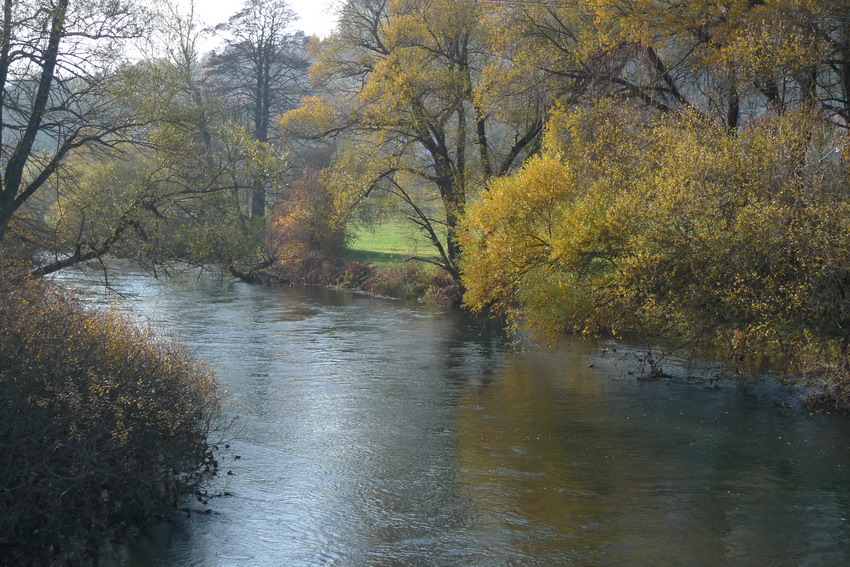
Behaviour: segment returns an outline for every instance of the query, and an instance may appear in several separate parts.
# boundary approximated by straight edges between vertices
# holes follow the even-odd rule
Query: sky
[[[334,0],[287,0],[287,4],[300,18],[295,24],[295,29],[300,29],[309,35],[327,36],[333,29],[336,23],[336,16],[333,11],[332,6],[338,2]],[[195,0],[195,10],[207,24],[212,25],[224,22],[231,15],[242,5],[242,1],[226,0]],[[187,5],[190,0],[180,0]]]

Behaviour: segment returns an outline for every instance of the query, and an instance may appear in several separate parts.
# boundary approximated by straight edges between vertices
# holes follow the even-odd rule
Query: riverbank
[[[414,260],[376,264],[341,258],[331,260],[315,258],[269,268],[265,277],[265,283],[282,283],[321,286],[342,290],[360,292],[387,298],[418,301],[447,307],[460,305],[462,294],[460,285],[446,272],[438,268]]]
[[[267,283],[286,283],[296,285],[311,285],[364,293],[387,298],[418,301],[441,306],[460,306],[462,298],[462,287],[445,271],[419,258],[428,258],[432,252],[430,243],[415,225],[404,219],[395,219],[376,225],[358,228],[352,235],[348,247],[331,257],[318,253],[307,253],[267,267],[259,279]]]
[[[126,532],[175,513],[178,499],[199,489],[218,469],[218,452],[211,442],[219,423],[220,392],[212,373],[180,347],[113,310],[92,307],[58,285],[9,267],[0,269],[0,446],[4,449],[0,475],[0,565],[94,565],[98,547]]]

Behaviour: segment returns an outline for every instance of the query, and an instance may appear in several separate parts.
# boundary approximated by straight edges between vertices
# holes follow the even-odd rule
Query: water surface
[[[682,379],[647,381],[636,380],[637,363],[625,345],[573,340],[552,351],[514,350],[494,331],[481,328],[458,313],[327,290],[259,287],[217,277],[160,282],[131,270],[110,279],[119,299],[68,275],[89,296],[141,312],[166,333],[182,341],[212,366],[229,394],[229,411],[240,416],[230,448],[241,459],[224,459],[221,479],[211,490],[230,494],[210,501],[211,515],[191,514],[135,538],[109,561],[126,566],[338,566],[767,565],[850,565],[850,420],[842,416],[814,415],[783,401],[769,385]]]

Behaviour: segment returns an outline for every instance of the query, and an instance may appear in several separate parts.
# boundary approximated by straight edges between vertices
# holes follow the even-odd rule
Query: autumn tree
[[[561,101],[570,104],[603,96],[638,101],[648,113],[698,112],[734,130],[752,117],[806,103],[819,104],[828,114],[839,115],[845,123],[847,54],[846,1],[789,2],[740,0],[675,2],[668,0],[642,0],[634,2],[584,2],[498,3],[492,14],[503,30],[496,45],[510,63],[503,71],[501,80],[548,81]]]
[[[368,196],[381,192],[396,196],[409,208],[410,218],[428,234],[438,255],[433,261],[456,277],[460,247],[457,233],[468,199],[483,187],[487,179],[510,171],[533,151],[542,128],[543,104],[539,101],[517,108],[508,121],[488,104],[482,72],[493,57],[487,46],[488,29],[480,4],[470,2],[406,0],[352,0],[343,6],[338,31],[318,46],[313,76],[319,88],[325,88],[326,96],[309,100],[299,109],[286,114],[281,121],[285,133],[291,137],[337,140],[338,152],[330,169],[325,174],[326,181],[344,208],[354,208]]]
[[[316,170],[306,169],[303,175],[294,181],[288,198],[278,203],[274,221],[266,235],[267,242],[277,250],[279,259],[286,265],[297,269],[297,264],[309,264],[314,261],[338,257],[344,250],[347,239],[345,227],[334,209],[333,197],[321,181]]]
[[[72,151],[82,147],[115,147],[127,141],[130,130],[138,124],[138,119],[130,109],[114,101],[107,92],[118,65],[120,49],[124,40],[138,36],[142,29],[141,10],[130,1],[98,0],[4,0],[0,36],[0,162],[3,168],[0,184],[0,240],[12,233],[26,239],[27,228],[21,211],[30,200],[44,190],[48,182]]]
[[[608,101],[589,108],[557,112],[548,123],[545,150],[515,175],[499,179],[467,215],[462,267],[466,289],[465,303],[474,310],[502,313],[516,327],[526,326],[550,340],[562,332],[631,334],[656,346],[660,341],[722,353],[736,369],[751,368],[767,359],[777,367],[829,379],[816,384],[844,405],[850,402],[850,304],[847,299],[850,202],[847,191],[846,162],[841,155],[843,133],[815,109],[805,108],[751,120],[731,137],[726,126],[694,112],[648,120],[639,113],[614,112],[622,103]]]
[[[306,90],[307,63],[304,33],[291,31],[295,15],[284,0],[247,0],[241,9],[226,22],[216,27],[226,43],[221,51],[213,52],[206,62],[206,71],[217,93],[226,99],[238,121],[248,127],[254,139],[262,143],[271,142],[276,129],[271,127],[274,116],[296,107]],[[267,187],[260,178],[252,181],[251,216],[257,218],[265,216]]]
[[[144,122],[146,127],[133,130],[132,143],[118,152],[76,150],[54,179],[50,205],[43,215],[46,224],[54,230],[43,246],[56,253],[55,260],[38,268],[37,273],[47,273],[112,252],[152,265],[176,260],[219,265],[245,275],[267,261],[260,245],[262,226],[255,226],[241,204],[241,192],[248,186],[245,180],[263,179],[277,182],[283,161],[266,145],[254,140],[243,127],[233,121],[226,106],[203,85],[197,45],[204,28],[191,9],[185,13],[169,2],[158,3],[156,31],[141,52],[146,56],[133,64],[123,66],[110,81],[112,99],[134,111]]]

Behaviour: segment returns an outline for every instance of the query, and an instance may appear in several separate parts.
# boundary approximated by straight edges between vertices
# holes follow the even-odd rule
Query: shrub
[[[211,373],[178,346],[110,311],[86,306],[72,294],[50,283],[21,275],[7,268],[0,272],[0,445],[4,449],[0,477],[0,563],[75,564],[85,562],[99,544],[129,528],[158,517],[174,507],[179,497],[196,489],[206,474],[217,466],[208,439],[215,424],[219,404],[217,387]]]
[[[333,196],[323,183],[317,171],[308,169],[302,177],[293,182],[290,195],[278,204],[274,220],[267,233],[266,243],[269,248],[276,250],[281,263],[308,263],[317,258],[336,258],[344,250],[348,236],[346,232],[344,219],[336,211]]]
[[[427,269],[417,263],[407,262],[399,265],[385,266],[373,269],[370,275],[362,284],[362,290],[381,296],[403,299],[418,299],[426,293],[430,278]]]
[[[682,345],[721,349],[735,367],[754,369],[766,361],[778,369],[815,378],[817,403],[850,406],[850,272],[850,201],[846,163],[840,158],[845,136],[832,124],[804,110],[756,118],[731,136],[727,128],[688,114],[644,123],[637,113],[623,113],[601,103],[594,108],[555,113],[549,123],[544,151],[516,174],[494,181],[482,201],[469,208],[464,236],[463,282],[468,290],[463,300],[474,310],[504,314],[514,326],[526,325],[547,339],[566,331],[594,334],[607,331],[637,333],[649,344],[672,338]]]

